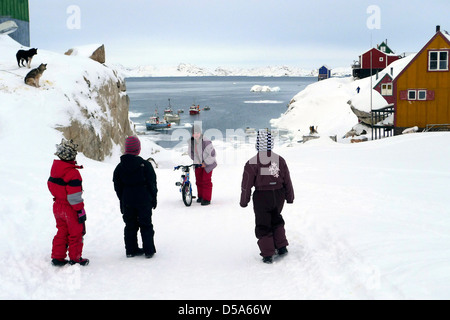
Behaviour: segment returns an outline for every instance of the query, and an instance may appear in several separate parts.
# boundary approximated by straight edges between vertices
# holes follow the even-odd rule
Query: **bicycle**
[[[181,181],[176,182],[175,184],[176,186],[180,186],[180,191],[182,195],[182,199],[183,201],[186,206],[190,206],[192,203],[192,199],[197,197],[192,195],[192,185],[190,181],[190,167],[194,166],[195,169],[197,167],[201,165],[196,164],[192,164],[187,166],[185,165],[179,165],[175,167],[174,166],[174,170],[182,169]]]

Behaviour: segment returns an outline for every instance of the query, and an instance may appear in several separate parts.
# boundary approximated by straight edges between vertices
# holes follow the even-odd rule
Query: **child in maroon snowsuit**
[[[195,123],[193,127],[191,139],[188,142],[188,153],[194,163],[201,166],[195,168],[195,173],[198,196],[197,202],[201,202],[201,205],[209,205],[212,197],[212,189],[213,185],[211,179],[213,169],[217,166],[216,159],[216,153],[211,141],[202,135],[201,124]]]
[[[294,197],[294,192],[288,168],[284,159],[277,154],[271,151],[273,147],[273,142],[270,131],[264,130],[258,131],[256,147],[258,153],[245,164],[241,187],[240,207],[246,207],[250,200],[252,187],[256,187],[253,196],[253,207],[255,214],[255,234],[258,240],[258,244],[263,261],[267,263],[272,263],[272,257],[276,252],[280,255],[286,254],[288,242],[286,238],[284,225],[285,223],[281,214],[283,208],[284,202],[293,203]]]
[[[53,239],[52,252],[52,264],[56,266],[62,266],[67,263],[72,264],[78,263],[84,266],[88,264],[90,260],[82,258],[83,241],[83,237],[86,233],[85,228],[86,214],[84,208],[84,202],[82,196],[82,179],[78,170],[83,166],[77,166],[75,161],[78,145],[74,144],[72,140],[68,141],[62,138],[61,144],[57,145],[57,149],[56,154],[61,160],[54,160],[50,173],[50,177],[47,182],[49,190],[53,196],[53,211],[56,221],[57,233]],[[69,261],[65,260],[68,250]]]

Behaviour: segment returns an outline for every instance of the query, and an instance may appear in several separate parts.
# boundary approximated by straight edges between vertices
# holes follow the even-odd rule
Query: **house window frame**
[[[393,94],[393,83],[391,82],[389,83],[382,83],[381,86],[381,95],[384,96],[392,96]],[[390,86],[390,88],[386,88],[389,86]]]
[[[417,90],[413,90],[409,89],[407,91],[407,100],[409,101],[413,101],[417,100]],[[414,93],[414,97],[409,96],[411,95],[409,94]]]
[[[431,72],[438,72],[449,71],[449,62],[450,50],[440,49],[442,50],[436,49],[432,50],[428,50],[428,71]],[[442,53],[445,52],[446,54],[446,64],[446,68],[442,68],[440,67],[441,61],[441,53]],[[437,55],[437,59],[432,61],[436,61],[436,68],[431,69],[431,55],[434,53],[438,54]]]
[[[418,89],[416,95],[416,100],[422,101],[426,101],[427,99],[427,90],[425,89]],[[422,99],[420,96],[421,93],[424,93],[424,97]]]

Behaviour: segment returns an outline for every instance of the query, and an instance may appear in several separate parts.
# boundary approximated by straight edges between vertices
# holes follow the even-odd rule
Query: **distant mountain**
[[[270,66],[250,68],[222,67],[211,69],[186,63],[181,63],[177,66],[169,67],[141,66],[134,68],[129,68],[119,65],[113,66],[122,73],[124,77],[166,77],[189,76],[252,76],[275,77],[301,77],[318,76],[318,69],[306,69],[288,66]],[[351,75],[351,67],[346,68],[340,67],[332,70],[332,76],[337,77],[342,77]]]

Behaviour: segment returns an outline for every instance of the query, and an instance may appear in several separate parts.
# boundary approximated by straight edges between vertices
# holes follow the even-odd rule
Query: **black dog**
[[[25,67],[24,63],[26,60],[27,64],[27,68],[31,68],[31,61],[33,57],[33,56],[37,54],[37,48],[33,48],[29,50],[19,50],[16,55],[17,61],[19,68],[21,67],[21,62],[23,67]]]

